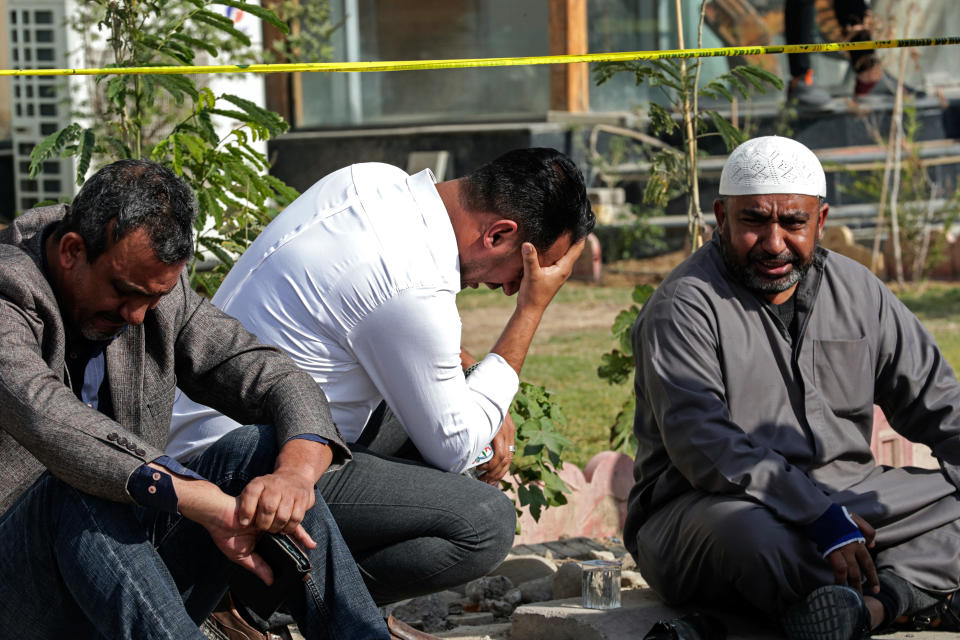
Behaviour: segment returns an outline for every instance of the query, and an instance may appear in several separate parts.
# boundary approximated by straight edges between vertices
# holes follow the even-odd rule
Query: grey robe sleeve
[[[343,438],[333,421],[326,396],[309,374],[299,369],[286,353],[275,347],[262,344],[235,319],[219,310],[186,286],[184,292],[188,312],[176,341],[176,363],[177,384],[191,399],[215,409],[241,424],[265,423],[275,426],[279,445],[298,435],[313,434],[326,438],[334,454],[330,470],[336,469],[350,459],[351,455]]]
[[[954,485],[960,488],[960,384],[932,336],[909,309],[883,284],[879,284],[880,292],[880,328],[875,393],[875,402],[882,408],[892,427],[907,439],[929,446],[944,472]]]
[[[726,405],[724,375],[721,363],[724,349],[737,349],[737,344],[719,344],[717,323],[709,302],[684,300],[676,294],[649,302],[642,321],[634,335],[634,350],[642,380],[637,389],[649,407],[671,462],[693,487],[707,492],[742,496],[756,501],[784,520],[799,525],[809,524],[826,511],[832,502],[806,475],[775,451],[755,444],[744,430],[732,420]]]

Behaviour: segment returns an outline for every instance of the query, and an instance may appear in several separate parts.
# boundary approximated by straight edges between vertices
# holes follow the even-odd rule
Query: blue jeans
[[[111,502],[78,491],[46,472],[0,518],[0,628],[21,638],[205,639],[198,626],[220,600],[234,571],[243,571],[224,557],[201,526],[181,517],[129,505]],[[302,523],[319,546],[308,554],[315,570],[287,603],[305,638],[388,638],[387,629],[319,492],[316,503]],[[277,451],[272,428],[261,425],[234,430],[194,460],[190,466],[230,495],[237,495],[252,478],[271,472]]]

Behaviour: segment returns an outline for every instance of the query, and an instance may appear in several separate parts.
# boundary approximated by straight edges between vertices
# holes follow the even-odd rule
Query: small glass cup
[[[590,609],[610,609],[621,608],[621,565],[620,561],[598,560],[580,562],[581,574],[582,607]]]

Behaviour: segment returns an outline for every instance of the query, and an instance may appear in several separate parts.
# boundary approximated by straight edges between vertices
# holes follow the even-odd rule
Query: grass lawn
[[[564,433],[573,441],[576,448],[567,459],[583,467],[596,452],[608,449],[609,428],[631,389],[629,385],[612,386],[597,377],[596,372],[602,354],[615,346],[609,329],[618,312],[630,303],[631,286],[601,287],[572,282],[563,287],[548,309],[526,359],[522,374],[524,380],[547,387],[569,421]],[[457,297],[463,323],[463,341],[465,348],[478,358],[485,354],[493,345],[514,308],[515,298],[508,298],[498,291],[468,289]]]
[[[900,297],[904,302],[919,318],[925,326],[933,335],[940,347],[946,359],[955,372],[960,371],[960,288],[957,284],[935,283],[920,289],[910,290]]]
[[[631,285],[603,287],[571,282],[564,286],[549,307],[532,345],[523,369],[523,379],[544,386],[551,391],[569,421],[565,433],[574,443],[577,449],[566,458],[583,467],[595,453],[608,448],[609,428],[621,406],[633,389],[630,385],[611,386],[595,375],[601,355],[615,346],[609,329],[618,312],[630,304]],[[954,370],[960,370],[960,286],[938,283],[910,291],[901,298],[935,337]],[[515,300],[496,290],[465,290],[457,297],[463,323],[463,345],[476,357],[482,357],[493,345],[514,308]]]

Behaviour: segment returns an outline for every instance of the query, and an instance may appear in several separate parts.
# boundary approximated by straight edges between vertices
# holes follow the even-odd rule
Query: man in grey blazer
[[[270,583],[273,572],[253,548],[261,532],[287,532],[307,549],[314,568],[308,579],[289,596],[288,605],[306,637],[387,638],[387,631],[325,506],[313,487],[322,474],[347,462],[351,455],[331,418],[324,393],[279,350],[261,344],[238,323],[193,293],[183,267],[192,253],[193,193],[173,172],[147,161],[120,161],[102,169],[86,183],[72,204],[29,210],[0,234],[0,611],[0,628],[34,637],[204,638],[197,626],[220,600],[234,571],[248,570]],[[246,424],[258,424],[221,441],[186,467],[163,455],[175,387]]]

